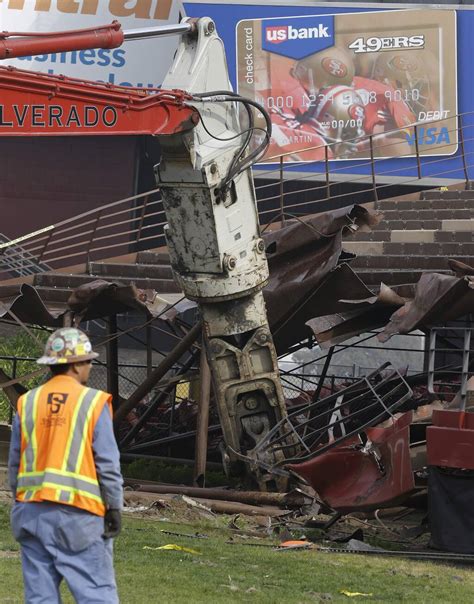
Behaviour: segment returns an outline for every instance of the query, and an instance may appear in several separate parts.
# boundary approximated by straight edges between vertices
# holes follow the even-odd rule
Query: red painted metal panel
[[[427,457],[429,465],[436,466],[474,470],[474,414],[467,412],[451,410],[435,410],[433,414],[433,425],[427,428]]]
[[[288,467],[308,481],[324,502],[337,511],[346,512],[356,510],[369,510],[393,504],[411,492],[415,488],[409,450],[409,426],[412,420],[412,412],[405,413],[388,428],[368,428],[365,432],[380,454],[384,472],[382,473],[374,457],[361,451],[358,438],[353,438],[336,448],[301,464],[294,464]]]
[[[101,135],[137,135],[174,134],[192,129],[200,121],[198,112],[184,103],[192,97],[183,91],[147,90],[116,86],[59,76],[47,75],[10,68],[0,68],[0,135],[14,136]],[[113,48],[121,45],[124,36],[118,21],[109,25],[80,30],[51,33],[36,33],[6,32],[0,33],[0,59],[94,48]]]
[[[433,411],[432,420],[432,424],[435,426],[440,426],[454,428],[465,428],[470,430],[474,430],[474,413],[466,412],[455,410],[437,409]]]
[[[146,91],[92,82],[59,76],[52,76],[10,68],[0,68],[0,136],[29,136],[33,134],[41,136],[76,135],[140,135],[171,134],[191,130],[199,122],[199,115],[195,109],[186,105],[185,101],[191,97],[183,91]]]

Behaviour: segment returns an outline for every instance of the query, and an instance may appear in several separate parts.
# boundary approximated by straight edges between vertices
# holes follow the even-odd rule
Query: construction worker
[[[37,363],[49,366],[52,376],[46,383],[22,395],[19,400],[13,425],[9,459],[9,481],[15,500],[11,515],[13,533],[21,548],[26,602],[30,604],[53,604],[61,602],[59,587],[64,577],[77,603],[116,603],[118,599],[113,567],[112,553],[113,539],[120,533],[123,493],[118,450],[113,431],[110,394],[86,387],[92,360],[97,357],[86,334],[75,328],[63,328],[54,332],[47,341],[44,353]]]

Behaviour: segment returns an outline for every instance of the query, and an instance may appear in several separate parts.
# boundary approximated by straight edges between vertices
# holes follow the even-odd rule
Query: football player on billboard
[[[315,129],[310,124],[303,124],[297,120],[293,113],[276,108],[269,109],[272,123],[272,133],[270,141],[265,157],[277,161],[279,156],[285,155],[284,161],[290,160],[295,162],[304,161],[324,161],[327,153],[327,159],[333,159],[333,152],[329,146],[326,152],[327,142],[322,133]],[[264,119],[255,118],[255,125],[257,129],[257,137],[259,127],[263,133],[264,123]],[[305,152],[304,149],[310,149]]]
[[[408,126],[416,121],[415,116],[406,103],[395,96],[395,91],[391,85],[373,79],[355,75],[354,63],[349,53],[338,47],[334,47],[308,56],[297,62],[291,73],[301,84],[308,95],[309,107],[302,113],[297,112],[297,118],[303,123],[316,119],[321,111],[321,102],[327,105],[328,88],[342,84],[350,86],[359,98],[354,100],[346,91],[337,101],[332,114],[346,113],[340,106],[346,104],[348,109],[353,103],[357,107],[361,100],[364,109],[364,124],[359,128],[360,136],[364,134],[380,135],[386,133],[387,136],[378,136],[374,138],[374,144],[377,148],[378,154],[398,155],[409,154],[410,150],[405,138],[409,132]],[[368,143],[358,144],[358,149],[362,150]],[[351,128],[352,123],[349,119],[347,127]],[[344,135],[342,139],[347,140],[350,136]],[[387,145],[386,154],[382,148]],[[347,156],[347,145],[344,152]]]
[[[321,89],[318,95],[318,101],[303,114],[298,115],[298,121],[305,125],[311,126],[315,131],[319,132],[330,145],[331,150],[336,158],[347,158],[359,153],[361,140],[365,136],[364,126],[366,118],[363,100],[351,86],[335,85]]]
[[[420,112],[433,111],[439,109],[439,100],[438,96],[439,82],[438,66],[435,57],[427,49],[422,50],[398,51],[378,53],[372,67],[372,77],[377,80],[395,89],[405,91],[406,103],[417,117]]]

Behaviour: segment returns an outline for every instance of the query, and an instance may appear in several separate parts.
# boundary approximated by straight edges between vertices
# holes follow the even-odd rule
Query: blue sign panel
[[[325,173],[328,158],[330,172],[345,177],[371,177],[370,153],[367,144],[368,135],[374,135],[377,179],[417,184],[419,174],[433,184],[474,178],[474,95],[472,89],[472,57],[474,53],[474,10],[423,10],[423,4],[418,8],[389,10],[379,5],[313,5],[293,3],[273,5],[269,3],[253,4],[207,3],[193,0],[183,4],[187,16],[213,18],[226,47],[231,80],[235,89],[261,103],[271,115],[274,133],[271,158],[290,149],[289,162],[293,161],[298,172]],[[297,148],[320,145],[319,150],[303,155]],[[457,135],[460,122],[463,127],[463,140]],[[328,145],[332,151],[324,157],[322,149]],[[415,156],[421,154],[420,165]],[[248,63],[251,54],[251,73]]]

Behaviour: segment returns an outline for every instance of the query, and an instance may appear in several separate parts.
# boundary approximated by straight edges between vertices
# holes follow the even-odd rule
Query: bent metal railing
[[[353,203],[354,194],[365,195],[364,202],[377,201],[396,181],[397,185],[420,185],[425,176],[423,172],[429,166],[436,169],[436,178],[469,183],[474,163],[472,151],[466,151],[466,143],[474,140],[474,111],[447,118],[419,123],[385,133],[369,135],[351,140],[365,148],[368,159],[358,159],[356,155],[345,159],[358,161],[355,171],[353,161],[334,161],[331,157],[331,150],[336,143],[303,148],[297,151],[298,155],[323,150],[325,161],[294,161],[295,151],[264,159],[269,166],[255,169],[255,177],[262,183],[256,187],[261,224],[268,225],[279,220],[283,225],[286,219],[296,213],[300,215],[317,213],[319,204],[330,202],[339,207]],[[24,235],[13,240],[0,242],[0,281],[66,267],[79,272],[86,268],[89,261],[115,257],[165,245],[163,230],[166,219],[158,188],[119,200]],[[455,132],[457,143],[436,146],[437,151],[444,149],[449,155],[429,156],[430,149],[420,149],[418,129],[441,122],[452,125],[447,129],[448,137]],[[411,127],[411,140],[413,147],[409,153],[396,156],[403,159],[403,165],[384,170],[384,164],[390,157],[390,148],[400,143],[400,138],[395,138],[396,134],[406,132]],[[334,185],[344,179],[362,187],[356,191],[334,192]],[[367,168],[369,175],[353,176],[360,168]],[[406,176],[407,168],[412,170],[413,175]],[[302,165],[308,172],[301,174]]]

